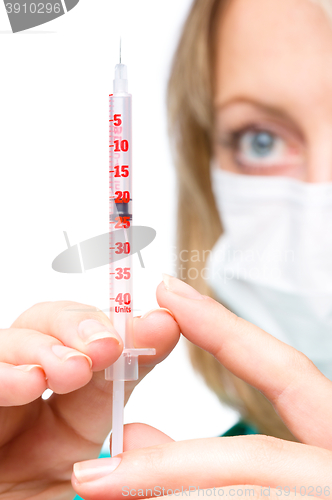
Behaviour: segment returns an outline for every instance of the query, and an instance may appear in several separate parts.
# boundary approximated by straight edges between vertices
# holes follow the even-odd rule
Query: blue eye
[[[271,134],[267,132],[260,132],[256,133],[251,133],[252,136],[251,141],[251,145],[252,151],[260,157],[264,157],[271,153],[273,149],[275,142],[275,137]]]
[[[242,164],[249,164],[259,166],[269,166],[272,164],[279,164],[287,161],[287,145],[282,138],[268,131],[253,131],[248,130],[237,134],[235,149],[237,158]]]
[[[221,163],[225,170],[236,171],[257,175],[282,175],[279,173],[292,170],[292,176],[296,169],[304,168],[305,162],[305,151],[303,147],[304,143],[300,135],[295,133],[287,128],[278,124],[274,124],[252,123],[237,129],[235,128],[227,130],[227,125],[222,124],[218,140],[219,145],[218,154]]]

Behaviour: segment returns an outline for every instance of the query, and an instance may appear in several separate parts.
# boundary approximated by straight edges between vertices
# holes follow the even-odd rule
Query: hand
[[[74,462],[98,457],[102,444],[110,430],[112,395],[112,382],[105,381],[104,369],[116,361],[123,349],[122,341],[105,314],[93,307],[67,301],[39,303],[26,311],[8,328],[0,331],[0,499],[22,500],[31,499],[69,500],[73,498],[74,492],[70,481]],[[158,363],[168,355],[179,339],[179,327],[170,314],[162,309],[141,318],[134,318],[135,347],[155,347],[156,356],[140,356],[140,380],[126,383],[126,402],[137,383]],[[47,387],[55,391],[49,400],[43,401],[40,396]]]
[[[108,500],[127,496],[131,499],[163,494],[154,487],[165,487],[164,494],[185,495],[174,490],[187,489],[191,486],[202,489],[223,488],[219,491],[210,492],[211,496],[232,496],[236,498],[248,496],[253,498],[270,496],[275,498],[288,496],[292,498],[316,496],[329,499],[332,494],[332,382],[325,378],[307,357],[255,326],[233,314],[220,304],[207,296],[202,296],[190,286],[178,280],[167,280],[167,289],[163,283],[158,286],[157,297],[159,305],[172,311],[183,333],[189,340],[212,354],[233,373],[261,391],[270,401],[289,429],[302,442],[296,443],[261,435],[226,438],[213,438],[175,442],[167,436],[153,428],[139,424],[126,425],[125,440],[125,452],[114,458],[75,464],[72,481],[75,491],[86,500]],[[203,496],[203,492],[192,492],[190,496]],[[252,486],[254,493],[244,492]]]

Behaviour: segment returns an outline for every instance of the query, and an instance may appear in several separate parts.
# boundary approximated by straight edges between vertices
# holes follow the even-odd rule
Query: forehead
[[[227,9],[217,21],[215,78],[216,86],[215,99],[217,105],[235,97],[248,97],[252,99],[266,100],[268,104],[283,104],[287,106],[294,103],[294,97],[304,103],[309,100],[321,105],[322,95],[326,100],[328,92],[332,107],[332,22],[321,7],[309,0],[231,0]]]

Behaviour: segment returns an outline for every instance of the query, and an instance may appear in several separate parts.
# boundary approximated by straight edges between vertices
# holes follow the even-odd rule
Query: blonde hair
[[[217,210],[212,190],[210,175],[210,163],[212,155],[213,118],[212,99],[213,91],[212,80],[212,71],[215,47],[214,40],[216,25],[215,21],[225,10],[231,0],[195,0],[186,21],[173,61],[167,96],[169,132],[172,151],[177,171],[178,200],[177,211],[177,248],[178,258],[177,265],[181,272],[180,277],[204,294],[216,298],[202,275],[204,266],[204,250],[211,250],[222,233],[222,227]],[[260,433],[291,440],[296,440],[276,413],[272,405],[260,392],[235,376],[222,366],[211,354],[188,342],[189,355],[194,368],[202,375],[206,383],[217,395],[219,399],[239,411],[243,418],[257,427]],[[323,6],[332,15],[332,0],[310,0]],[[197,259],[187,262],[180,258],[183,250],[187,255],[194,249]]]

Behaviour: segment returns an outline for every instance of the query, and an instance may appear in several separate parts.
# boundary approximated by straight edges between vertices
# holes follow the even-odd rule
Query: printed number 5
[[[115,114],[114,117],[114,126],[120,126],[122,123],[122,121],[120,117],[121,117],[121,114]]]

